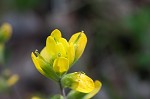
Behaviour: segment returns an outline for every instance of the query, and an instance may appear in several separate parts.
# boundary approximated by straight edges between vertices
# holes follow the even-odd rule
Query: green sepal
[[[84,96],[87,94],[85,93],[80,92],[73,90],[72,90],[68,93],[67,98],[68,99],[84,99]]]
[[[74,73],[70,73],[65,75],[64,75],[61,80],[61,85],[62,83],[63,87],[71,87],[73,83],[76,83],[74,79],[76,79],[74,77]]]
[[[49,65],[45,65],[44,67],[41,67],[43,71],[44,71],[46,75],[45,74],[46,77],[58,82],[59,81],[59,77],[53,70]]]

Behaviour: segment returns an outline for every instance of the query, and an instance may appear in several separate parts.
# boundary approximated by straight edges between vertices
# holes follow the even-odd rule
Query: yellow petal
[[[62,38],[59,39],[60,44],[61,42],[67,52],[69,45],[66,39]]]
[[[87,41],[86,35],[83,33],[81,33],[81,38],[80,36],[79,40],[77,44],[76,53],[76,59],[80,58],[80,57],[82,54],[85,48]]]
[[[75,56],[75,52],[74,48],[73,43],[70,43],[68,50],[67,56],[68,54],[69,65],[71,66],[74,61]]]
[[[58,57],[66,57],[66,51],[63,45],[61,44],[63,43],[58,43],[56,46],[56,50],[57,52],[56,53]]]
[[[48,63],[51,62],[52,57],[53,56],[49,54],[45,46],[40,53],[40,54]]]
[[[69,43],[71,43],[72,42],[74,46],[75,50],[75,56],[76,60],[79,59],[83,52],[85,48],[87,42],[87,38],[85,34],[82,32],[80,32],[75,34],[70,38]]]
[[[46,49],[49,54],[53,56],[53,54],[54,56],[57,50],[56,45],[56,43],[53,37],[52,36],[48,36],[46,42]]]
[[[75,33],[77,34],[72,35],[69,41],[70,44],[72,41],[73,44],[76,43],[76,42],[79,38],[80,33]]]
[[[31,57],[34,64],[36,68],[41,74],[46,75],[42,69],[37,59],[38,59],[34,54],[32,51]]]
[[[83,99],[89,99],[96,95],[99,91],[101,89],[102,83],[100,81],[96,80],[95,82],[95,86],[94,90],[86,95]]]
[[[34,96],[30,99],[41,99],[41,98],[37,96]]]
[[[73,89],[80,92],[87,93],[91,92],[94,88],[94,83],[92,79],[86,75],[82,73],[77,73],[76,77],[77,75],[77,78],[75,79],[77,83],[75,83],[72,87]]]
[[[61,37],[61,32],[57,29],[56,29],[52,31],[51,36],[55,38],[54,39],[58,41]]]
[[[7,23],[3,23],[1,27],[2,30],[3,28],[4,32],[11,33],[12,33],[12,28],[11,24]]]
[[[69,68],[69,62],[67,58],[61,57],[59,57],[55,59],[53,64],[53,68],[55,72],[62,73],[66,72]]]

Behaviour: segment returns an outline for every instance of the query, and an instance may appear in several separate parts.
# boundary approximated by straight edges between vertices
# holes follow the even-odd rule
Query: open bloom
[[[49,78],[51,78],[55,80],[60,76],[61,76],[68,71],[68,70],[72,65],[73,63],[79,59],[83,52],[85,48],[87,41],[86,35],[82,32],[79,32],[75,34],[70,38],[69,42],[64,38],[62,37],[61,32],[57,29],[55,29],[51,34],[51,35],[47,37],[46,41],[46,45],[39,54],[36,50],[35,54],[32,52],[31,56],[36,68],[37,68],[40,73]]]
[[[79,92],[86,93],[90,93],[85,96],[85,97],[91,97],[93,96],[100,90],[101,86],[101,82],[97,80],[97,81],[94,82],[92,79],[83,73],[81,72],[73,72],[75,73],[71,73],[64,76],[61,81],[62,81],[62,85],[65,87],[68,87]],[[90,98],[86,98],[88,99]]]

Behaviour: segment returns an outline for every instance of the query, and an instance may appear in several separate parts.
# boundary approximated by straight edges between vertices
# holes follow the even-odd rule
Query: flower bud
[[[12,32],[12,27],[9,23],[5,23],[1,25],[3,26],[0,27],[0,42],[5,42],[9,40],[11,36]]]
[[[33,52],[31,55],[32,59],[35,66],[40,73],[49,78],[55,79],[59,78],[65,74],[76,60],[81,56],[83,52],[86,45],[87,40],[86,35],[82,32],[77,33],[72,36],[69,42],[64,38],[62,37],[61,33],[58,29],[54,29],[56,30],[52,31],[51,35],[47,37],[46,41],[46,45],[42,50],[39,55],[36,50],[36,52],[34,53],[38,54],[35,56]]]
[[[87,42],[87,38],[85,34],[83,33],[85,32],[80,32],[75,34],[70,38],[69,42],[70,44],[73,43],[75,51],[75,61],[79,59],[81,56],[85,48]]]
[[[15,74],[11,76],[7,81],[8,86],[12,86],[19,80],[19,76]]]

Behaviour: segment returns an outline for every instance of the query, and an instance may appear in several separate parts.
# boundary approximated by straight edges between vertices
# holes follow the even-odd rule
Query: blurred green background
[[[47,36],[51,34],[49,33],[56,28],[62,31],[62,35],[69,40],[72,34],[84,30],[88,38],[87,46],[83,54],[81,59],[71,68],[71,71],[85,71],[85,73],[94,79],[99,79],[103,85],[101,91],[92,99],[150,99],[150,0],[0,0],[0,24],[7,22],[11,24],[13,28],[12,38],[7,42],[6,46],[6,50],[5,57],[6,57],[5,66],[11,70],[14,73],[18,74],[20,77],[19,81],[10,90],[6,92],[0,93],[0,99],[29,99],[34,95],[46,97],[54,94],[59,93],[59,86],[50,80],[41,75],[35,68],[31,60],[30,53],[36,49],[41,50],[45,45],[45,41]],[[2,66],[0,66],[0,72],[4,71],[3,70]]]

